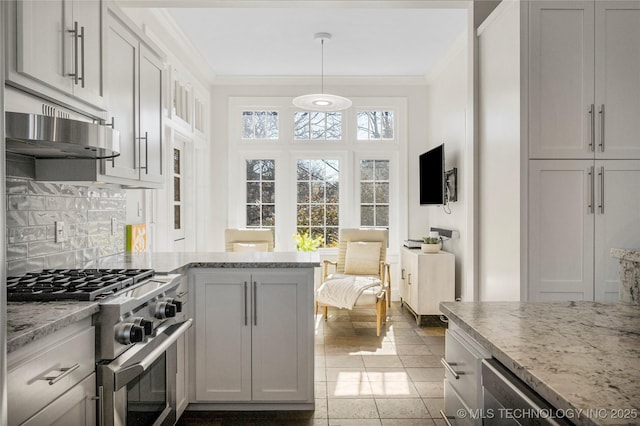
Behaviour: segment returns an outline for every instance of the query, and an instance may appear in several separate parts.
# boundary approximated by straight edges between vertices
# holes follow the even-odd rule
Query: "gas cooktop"
[[[37,301],[70,300],[91,301],[112,295],[120,290],[152,277],[155,272],[151,269],[48,269],[40,272],[28,273],[22,276],[7,277],[7,301]]]

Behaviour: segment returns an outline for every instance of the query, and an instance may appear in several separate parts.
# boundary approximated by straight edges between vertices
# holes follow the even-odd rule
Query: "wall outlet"
[[[117,219],[115,218],[111,218],[111,235],[115,235],[117,230]]]
[[[54,224],[54,235],[55,243],[60,243],[65,241],[66,237],[66,232],[65,225],[63,221],[55,221]]]

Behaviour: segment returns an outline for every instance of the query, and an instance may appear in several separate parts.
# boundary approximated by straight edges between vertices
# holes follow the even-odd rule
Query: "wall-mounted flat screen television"
[[[424,153],[419,157],[420,189],[420,205],[440,205],[445,204],[445,181],[444,158],[444,144],[442,144]]]

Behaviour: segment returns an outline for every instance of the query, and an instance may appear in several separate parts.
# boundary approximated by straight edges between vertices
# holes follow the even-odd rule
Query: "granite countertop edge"
[[[612,248],[610,252],[611,256],[622,260],[626,260],[634,262],[640,262],[640,249],[626,248],[627,249],[616,248]]]
[[[258,268],[312,268],[319,267],[320,263],[316,256],[287,253],[275,254],[273,259],[270,254],[228,253],[144,253],[142,254],[128,254],[104,261],[97,267],[104,268],[152,268],[159,274],[182,274],[193,268],[221,268],[225,269]],[[7,353],[10,353],[28,344],[78,321],[93,315],[99,311],[99,302],[92,302],[57,301],[55,302],[7,302]]]
[[[515,375],[535,391],[555,408],[575,413],[580,410],[586,411],[584,405],[591,402],[594,407],[598,406],[597,401],[582,401],[582,406],[576,406],[567,399],[560,390],[555,389],[533,373],[528,366],[520,364],[513,356],[499,348],[496,344],[492,343],[483,333],[467,323],[466,319],[458,315],[454,312],[455,304],[461,302],[442,302],[439,309],[453,322],[477,341],[481,345],[487,349],[491,355],[504,365]],[[588,416],[581,416],[574,419],[575,424],[582,426],[599,426],[607,424],[624,425],[631,423],[610,422],[613,419],[595,419]]]

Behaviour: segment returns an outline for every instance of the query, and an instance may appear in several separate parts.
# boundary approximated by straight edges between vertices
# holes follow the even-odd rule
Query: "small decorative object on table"
[[[424,242],[421,246],[422,251],[426,253],[437,253],[440,251],[441,247],[442,246],[440,237],[439,236],[437,237],[423,237]]]

